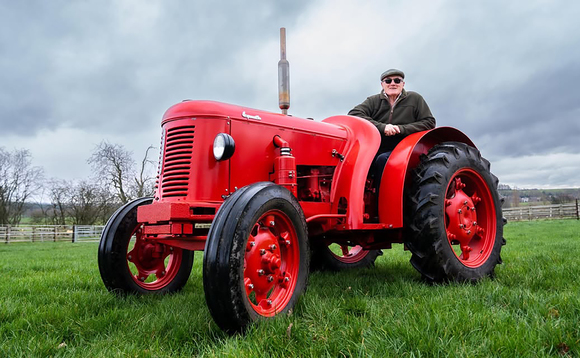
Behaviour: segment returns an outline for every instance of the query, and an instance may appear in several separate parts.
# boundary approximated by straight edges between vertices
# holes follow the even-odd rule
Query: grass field
[[[29,243],[0,245],[0,357],[47,357],[51,356],[116,357],[230,356],[235,357],[320,357],[419,357],[442,356],[477,357],[548,356],[579,356],[580,350],[580,222],[574,220],[509,223],[504,230],[507,243],[502,252],[504,263],[496,268],[496,278],[475,285],[459,284],[432,286],[423,283],[408,261],[410,254],[397,245],[378,260],[375,268],[334,274],[317,272],[311,275],[308,290],[291,315],[253,325],[246,335],[230,337],[222,333],[212,321],[203,294],[201,253],[197,253],[193,273],[183,292],[172,296],[118,297],[108,293],[101,282],[96,261],[97,243]]]

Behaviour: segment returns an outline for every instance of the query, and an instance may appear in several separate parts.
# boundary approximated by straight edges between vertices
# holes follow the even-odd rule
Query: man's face
[[[402,91],[405,83],[403,80],[403,78],[397,75],[392,75],[394,76],[389,76],[384,79],[381,83],[383,89],[387,96],[398,96]],[[386,83],[389,82],[391,83]]]

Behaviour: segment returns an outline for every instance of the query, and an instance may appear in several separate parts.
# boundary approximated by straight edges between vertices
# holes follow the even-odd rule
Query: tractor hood
[[[222,119],[226,118],[234,120],[252,122],[267,125],[274,125],[282,129],[297,130],[330,136],[343,139],[347,139],[347,131],[343,126],[327,123],[265,111],[215,101],[197,100],[187,100],[170,107],[163,116],[162,125],[170,121],[180,119],[201,117],[208,118],[212,117]]]

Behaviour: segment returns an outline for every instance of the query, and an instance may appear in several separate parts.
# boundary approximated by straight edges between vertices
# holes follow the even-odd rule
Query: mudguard
[[[463,132],[451,127],[439,127],[431,130],[419,132],[410,135],[403,139],[393,151],[389,158],[384,170],[379,191],[379,222],[385,224],[390,228],[402,228],[403,226],[405,188],[409,181],[411,172],[419,163],[421,154],[425,154],[434,146],[440,143],[452,141],[459,142],[475,147],[472,141]]]
[[[345,229],[349,229],[354,230],[362,228],[364,211],[364,191],[366,179],[370,166],[377,151],[380,145],[380,134],[376,127],[368,121],[358,117],[342,115],[344,116],[335,116],[324,119],[323,122],[335,124],[344,128],[347,132],[348,144],[343,153],[339,153],[344,157],[335,174],[335,184],[332,189],[331,195],[332,201],[332,214],[337,212],[340,199],[345,198],[348,203],[348,209],[346,215],[346,222]]]

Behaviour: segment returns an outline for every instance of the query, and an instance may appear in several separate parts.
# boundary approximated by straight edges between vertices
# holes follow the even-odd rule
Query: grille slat
[[[183,197],[188,195],[188,183],[191,172],[191,159],[193,150],[195,126],[169,128],[165,134],[165,146],[163,152],[163,158],[161,172],[160,184],[162,197]]]

